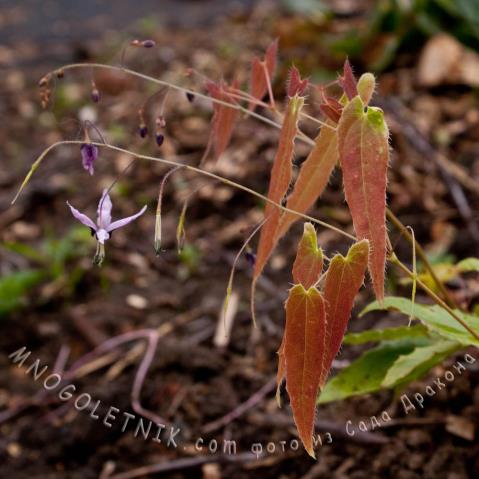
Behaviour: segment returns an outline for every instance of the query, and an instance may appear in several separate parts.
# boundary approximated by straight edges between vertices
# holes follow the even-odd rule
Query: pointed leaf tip
[[[229,93],[229,87],[222,82],[218,84],[208,80],[206,86],[211,97],[220,101],[231,104],[232,107],[222,104],[213,102],[213,115],[209,143],[214,149],[214,157],[217,162],[229,145],[233,132],[234,127],[239,117],[239,110],[233,107],[237,104],[234,99]],[[235,80],[230,88],[237,88],[238,84]]]
[[[323,256],[321,248],[318,247],[316,231],[313,225],[308,222],[304,224],[304,231],[298,247],[296,258],[293,265],[293,280],[295,284],[302,284],[305,289],[308,289],[317,283],[321,274],[323,265]]]
[[[253,58],[251,65],[250,94],[252,97],[261,101],[268,91],[268,81],[271,85],[275,73],[277,60],[278,40],[277,38],[267,47],[263,61],[257,56]],[[253,111],[256,105],[252,100],[249,105],[249,109]],[[267,73],[268,79],[266,76]]]
[[[308,79],[302,80],[298,69],[293,65],[290,70],[287,85],[287,95],[291,98],[295,96],[304,96],[304,94],[309,82]]]
[[[343,75],[339,79],[339,83],[349,100],[351,100],[358,95],[357,83],[355,78],[353,72],[351,65],[348,59],[346,59],[343,69]]]

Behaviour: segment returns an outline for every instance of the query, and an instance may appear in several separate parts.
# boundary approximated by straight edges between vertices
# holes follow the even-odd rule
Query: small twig
[[[111,476],[106,476],[110,479],[131,479],[152,474],[156,474],[169,473],[186,469],[190,469],[196,467],[209,463],[247,462],[256,460],[256,456],[249,452],[235,455],[216,454],[191,458],[185,458],[172,461],[138,468],[122,473]]]
[[[203,426],[202,431],[206,434],[213,432],[230,423],[242,415],[248,410],[252,408],[262,401],[267,394],[274,390],[276,383],[276,377],[273,377],[248,399],[233,410],[224,416]]]

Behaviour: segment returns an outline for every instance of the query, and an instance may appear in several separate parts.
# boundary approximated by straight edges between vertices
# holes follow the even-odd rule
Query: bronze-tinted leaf
[[[268,47],[265,54],[264,60],[262,60],[258,57],[254,57],[251,66],[250,95],[258,100],[262,100],[268,90],[268,85],[265,70],[268,72],[269,80],[272,81],[276,67],[278,45],[278,41],[276,38]],[[252,111],[255,107],[255,103],[250,101],[249,108]]]
[[[213,145],[215,161],[217,161],[226,149],[230,141],[235,124],[239,116],[239,110],[217,103],[213,103],[213,111],[212,126],[209,143]],[[234,104],[236,103],[234,99],[228,92],[228,87],[222,82],[218,84],[210,81],[207,84],[208,91],[211,97],[224,102]],[[237,88],[238,84],[234,82],[231,88]]]
[[[292,66],[290,70],[287,85],[287,93],[290,98],[294,97],[296,95],[303,96],[307,87],[309,82],[308,79],[301,79],[299,71],[295,66]]]
[[[338,142],[340,163],[342,168],[345,195],[352,216],[355,232],[359,239],[369,239],[371,251],[369,262],[369,268],[376,296],[380,301],[384,296],[384,274],[386,258],[386,230],[385,219],[387,172],[389,156],[388,132],[383,113],[380,109],[372,107],[366,107],[360,97],[358,95],[345,106],[338,127]]]
[[[340,348],[351,313],[355,297],[363,281],[368,262],[369,245],[367,240],[363,240],[351,246],[346,257],[338,254],[332,258],[326,276],[323,294],[326,305],[326,315],[328,327],[326,333],[327,357],[324,367],[325,376],[321,378],[321,387],[325,382],[332,363]]]
[[[281,203],[289,187],[292,177],[292,161],[294,153],[294,142],[298,129],[298,120],[300,111],[304,103],[304,98],[299,96],[295,96],[289,100],[282,127],[280,134],[279,143],[272,168],[268,194],[268,198],[276,203]],[[265,207],[265,216],[266,222],[261,230],[254,272],[253,289],[255,280],[261,273],[276,243],[276,238],[278,226],[281,214],[281,210],[274,205],[268,202]]]
[[[339,84],[343,89],[348,99],[352,100],[357,94],[358,96],[357,83],[353,73],[351,66],[348,59],[345,60],[343,71],[343,75],[339,79]]]
[[[316,402],[321,379],[324,375],[323,366],[326,357],[325,348],[326,318],[325,303],[319,291],[313,287],[307,290],[301,285],[296,285],[290,290],[286,305],[286,323],[284,339],[284,364],[286,380],[286,388],[289,396],[294,419],[300,437],[308,453],[314,458],[312,439],[313,434]]]
[[[324,190],[327,185],[332,172],[338,161],[338,152],[337,135],[336,130],[325,126],[321,128],[320,132],[315,141],[315,145],[302,165],[295,183],[293,191],[287,201],[287,208],[305,214],[313,206]],[[286,234],[292,224],[300,218],[296,214],[285,212],[282,216],[278,232],[277,239],[279,239]],[[332,121],[328,124],[332,125]]]
[[[304,229],[302,238],[298,246],[297,254],[294,262],[292,271],[294,284],[302,284],[305,289],[308,289],[317,283],[321,275],[323,264],[323,256],[321,248],[318,248],[316,232],[314,226],[310,223],[306,222],[304,225]]]

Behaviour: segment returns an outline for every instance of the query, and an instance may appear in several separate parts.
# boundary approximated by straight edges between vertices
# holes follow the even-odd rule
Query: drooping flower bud
[[[91,93],[91,98],[94,103],[98,103],[100,100],[100,93],[94,81],[92,81],[91,86],[92,86]]]
[[[156,46],[156,42],[154,40],[148,39],[143,41],[142,40],[141,45],[145,48],[152,48]]]
[[[159,147],[161,147],[164,141],[164,135],[158,132],[157,132],[155,136],[156,142]]]
[[[246,259],[249,264],[253,267],[255,266],[256,260],[256,255],[253,253],[249,251],[248,250],[245,254]]]
[[[98,158],[99,150],[97,146],[90,143],[83,143],[80,148],[81,155],[83,168],[87,171],[92,175],[94,174],[94,164]]]
[[[144,124],[140,124],[139,129],[139,134],[141,138],[145,138],[148,134],[148,129],[146,125]]]
[[[64,76],[64,70],[60,68],[61,69],[56,70],[55,74],[58,79],[62,79]]]
[[[186,96],[188,101],[191,103],[194,101],[195,97],[195,95],[191,92],[187,91],[189,92],[186,92]]]

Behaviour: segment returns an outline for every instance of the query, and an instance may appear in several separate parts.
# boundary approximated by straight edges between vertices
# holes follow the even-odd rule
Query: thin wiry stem
[[[63,71],[74,69],[79,69],[88,67],[94,69],[104,69],[123,72],[128,74],[159,85],[166,86],[174,90],[180,91],[184,93],[189,93],[197,97],[210,101],[235,109],[239,110],[259,120],[277,128],[281,128],[281,125],[255,112],[249,111],[248,109],[237,104],[232,104],[218,99],[214,99],[207,95],[166,81],[158,79],[142,73],[122,67],[97,63],[74,63],[62,67]]]
[[[432,278],[445,301],[450,307],[457,308],[457,306],[442,282],[437,276],[432,266],[429,261],[425,252],[421,246],[410,233],[407,227],[403,225],[401,221],[397,218],[391,210],[387,209],[387,217],[391,222],[407,240],[410,244],[414,246],[417,254],[423,262],[425,268]]]
[[[231,108],[238,110],[261,121],[277,128],[281,128],[281,125],[266,117],[238,104],[232,104],[191,89],[163,80],[126,68],[117,66],[98,63],[73,63],[61,67],[64,71],[72,69],[90,68],[93,69],[104,69],[123,72],[149,82],[168,87],[174,90],[180,91],[184,93],[189,93],[197,97]],[[317,119],[312,120],[328,128],[333,128],[332,126]],[[314,142],[309,138],[305,137],[301,140],[313,146]],[[271,108],[269,104],[265,104],[265,108]],[[55,72],[50,72],[45,76],[52,75]]]
[[[291,213],[332,230],[355,241],[355,237],[335,227],[308,215],[297,212],[281,205],[271,200],[265,196],[253,190],[242,185],[205,170],[173,161],[139,154],[130,151],[113,145],[96,143],[97,146],[104,146],[110,149],[135,156],[136,158],[159,162],[173,166],[181,166],[187,169],[213,178],[233,187],[240,189],[269,203],[274,205],[284,211]],[[124,72],[128,74],[160,85],[167,86],[174,90],[192,94],[204,99],[238,110],[261,121],[277,128],[281,128],[281,125],[240,105],[221,101],[204,94],[150,76],[127,68],[97,63],[86,64],[74,63],[62,67],[63,71],[70,69],[91,68],[91,69],[100,68]],[[49,146],[35,161],[11,203],[14,203],[23,189],[46,155],[54,148],[63,144],[82,144],[78,141],[60,141]],[[432,298],[443,307],[475,337],[479,339],[478,335],[440,298],[421,281],[417,280],[417,284]],[[395,259],[394,263],[396,264],[411,277],[415,279],[416,275],[412,272],[392,253]],[[314,146],[314,140],[301,134],[298,138],[308,144]],[[52,77],[55,72],[51,72],[43,78]],[[391,218],[392,212],[387,208],[387,215]],[[418,253],[421,258],[420,248],[416,242]],[[409,233],[401,222],[397,220],[400,225]],[[331,127],[325,124],[324,126]]]
[[[232,187],[239,189],[275,206],[281,210],[308,220],[325,228],[332,230],[341,235],[353,241],[357,241],[354,236],[332,225],[313,217],[288,208],[274,201],[250,188],[211,172],[197,167],[180,163],[176,161],[142,154],[110,144],[92,142],[91,144],[122,153],[130,155],[138,159],[157,162],[175,167],[178,166],[190,171],[212,178]],[[27,174],[18,191],[11,203],[14,204],[26,185],[45,157],[55,148],[64,145],[80,145],[84,142],[77,140],[64,140],[54,143],[46,148],[33,164],[30,170]]]
[[[285,211],[334,231],[354,241],[358,240],[353,236],[340,229],[318,219],[291,209],[280,204],[259,193],[252,189],[216,174],[190,165],[185,165],[176,161],[159,158],[141,154],[113,145],[93,142],[92,144],[130,155],[138,159],[153,161],[172,166],[180,166],[185,169],[209,177],[246,192]],[[14,203],[33,174],[50,151],[59,146],[64,145],[80,145],[84,142],[76,140],[63,140],[55,143],[46,148],[33,164],[30,170],[27,174],[19,190],[12,201]],[[456,320],[469,332],[479,341],[479,335],[456,314],[450,306],[446,303],[421,281],[417,278],[417,284],[438,304],[448,311],[451,316]],[[388,261],[397,265],[410,277],[415,279],[415,275],[393,253]]]

